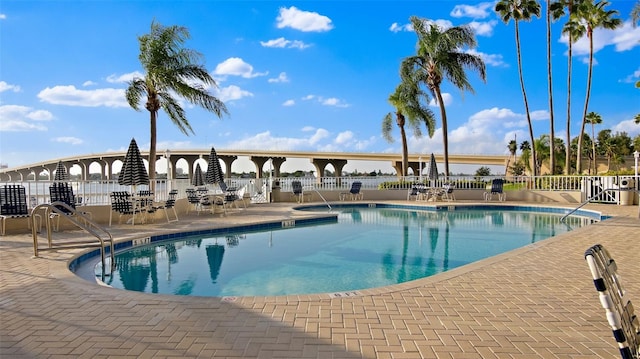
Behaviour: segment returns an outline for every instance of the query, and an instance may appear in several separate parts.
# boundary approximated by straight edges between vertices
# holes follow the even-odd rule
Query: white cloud
[[[640,45],[640,27],[634,27],[631,22],[624,22],[622,27],[613,30],[614,34],[612,42],[615,46],[616,51],[620,52],[630,50],[636,46]]]
[[[229,85],[231,86],[213,89],[213,93],[217,98],[223,102],[237,100],[241,99],[245,97],[254,97],[253,93],[249,92],[250,91],[243,90],[239,87],[234,85]]]
[[[320,128],[316,130],[314,134],[309,138],[309,144],[314,145],[321,141],[329,136],[329,131]]]
[[[37,95],[40,100],[44,102],[53,104],[86,107],[98,107],[102,106],[111,107],[129,107],[125,97],[124,89],[119,89],[109,88],[90,90],[81,90],[72,85],[68,86],[56,86],[52,88],[47,87]]]
[[[612,133],[618,133],[625,132],[632,138],[638,135],[640,135],[640,126],[637,124],[635,124],[634,119],[629,119],[620,122],[612,127]]]
[[[0,93],[5,91],[9,91],[10,90],[14,92],[19,92],[21,91],[20,86],[16,85],[12,85],[7,83],[4,81],[0,81]]]
[[[315,127],[311,126],[306,126],[302,128],[301,131],[306,132],[315,131]]]
[[[281,72],[277,78],[272,78],[268,79],[269,84],[270,83],[274,83],[289,82],[289,80],[285,72]]]
[[[291,99],[289,100],[287,100],[281,105],[285,107],[290,107],[295,105],[295,101]]]
[[[0,13],[0,20],[3,20],[7,18],[6,14],[2,13]]]
[[[400,32],[413,32],[413,28],[412,24],[408,24],[400,25],[398,23],[394,22],[390,27],[389,29],[390,31],[395,33]]]
[[[29,107],[16,105],[5,105],[0,107],[0,132],[4,131],[8,132],[13,131],[32,131],[34,130],[43,131],[47,130],[47,127],[41,123],[52,120],[53,116],[50,112],[42,110],[35,110]]]
[[[350,142],[354,137],[354,135],[352,131],[346,131],[339,133],[336,137],[334,142],[337,144],[346,144]]]
[[[260,76],[265,76],[269,72],[259,73],[254,72],[253,66],[245,62],[242,58],[233,57],[228,59],[217,65],[214,71],[215,76],[216,75],[226,76],[230,75],[235,76],[240,76],[244,78],[252,78]]]
[[[490,2],[485,2],[474,5],[456,5],[450,14],[453,17],[459,18],[460,17],[469,17],[477,19],[486,18],[492,13],[491,9],[493,9],[494,3]]]
[[[135,78],[144,78],[144,74],[140,72],[136,71],[133,72],[119,75],[114,74],[110,75],[106,78],[106,81],[110,83],[126,83],[131,81]]]
[[[92,81],[88,80],[89,81],[85,81],[82,85],[84,87],[93,86],[98,84]]]
[[[493,30],[496,25],[497,25],[497,21],[495,20],[490,20],[492,21],[484,22],[478,22],[474,21],[468,24],[469,27],[479,36],[490,36],[493,34]]]
[[[84,141],[81,139],[74,137],[66,136],[68,137],[61,137],[53,138],[52,141],[55,142],[64,143],[74,145],[78,145],[83,143]]]
[[[306,44],[302,41],[296,40],[287,40],[283,37],[279,37],[281,38],[270,40],[265,42],[261,41],[260,43],[263,47],[278,48],[291,48],[304,49],[310,47],[311,45]]]
[[[469,49],[465,51],[465,52],[469,54],[480,56],[485,63],[486,65],[500,67],[507,66],[507,65],[503,60],[503,56],[500,54],[488,54],[481,52],[477,51],[474,49]]]
[[[311,100],[315,98],[316,96],[311,94],[310,95],[306,95],[306,96],[301,99],[303,100]]]
[[[536,110],[530,112],[530,116],[531,120],[546,120],[550,119],[550,115],[548,111],[546,110]]]
[[[345,103],[341,100],[336,98],[330,98],[326,99],[320,99],[320,101],[323,105],[327,106],[331,106],[344,108],[349,107],[349,104]]]
[[[640,68],[639,68],[636,70],[631,74],[624,78],[621,82],[628,83],[635,83],[639,78],[640,80]]]
[[[613,30],[598,28],[594,30],[593,39],[593,44],[594,54],[609,45],[614,45],[615,51],[620,52],[627,51],[635,47],[640,45],[640,27],[634,28],[630,22],[625,22],[622,26]],[[588,55],[590,51],[589,37],[584,36],[575,42],[572,47],[573,54],[577,56]],[[563,34],[558,42],[568,45],[568,37]]]
[[[445,106],[448,106],[453,103],[453,98],[451,94],[447,93],[442,93],[442,96]],[[432,98],[429,103],[429,106],[435,107],[439,107],[439,105],[436,100],[435,98]]]
[[[281,29],[288,27],[305,32],[322,32],[331,30],[333,27],[331,19],[327,17],[314,12],[303,11],[293,6],[289,8],[280,8],[280,13],[276,20],[277,20],[277,28]]]

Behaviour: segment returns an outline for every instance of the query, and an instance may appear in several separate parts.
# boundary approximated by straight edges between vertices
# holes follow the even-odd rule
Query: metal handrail
[[[303,190],[306,188],[306,189],[310,189],[316,192],[328,207],[331,212],[332,210],[332,208],[328,202],[317,189],[313,186],[305,186],[304,185]]]
[[[589,198],[577,207],[563,216],[560,221],[563,222],[569,216],[577,211],[584,206],[589,203],[594,199],[598,197],[602,194],[609,191],[614,191],[612,192],[621,191],[635,191],[635,189],[633,188],[606,188],[594,195]]]
[[[101,255],[102,271],[102,275],[105,276],[106,261],[105,246],[109,245],[110,267],[111,273],[115,267],[114,250],[114,244],[113,237],[110,232],[96,223],[88,216],[63,202],[58,201],[50,204],[41,204],[32,209],[31,214],[33,243],[34,249],[34,256],[38,257],[39,251],[67,248],[86,248],[95,247],[99,244]],[[54,246],[52,235],[51,224],[50,220],[54,214],[65,218],[97,239],[98,243],[93,240],[79,240],[57,241]],[[38,231],[36,225],[36,218],[35,214],[41,210],[45,210],[45,215],[43,219],[46,223],[48,248],[40,248],[38,244]]]

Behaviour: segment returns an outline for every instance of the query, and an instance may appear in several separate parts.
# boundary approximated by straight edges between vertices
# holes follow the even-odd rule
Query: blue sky
[[[393,110],[387,99],[399,82],[398,68],[402,59],[415,53],[416,37],[408,25],[412,15],[434,20],[442,26],[472,25],[479,45],[473,50],[486,61],[488,82],[483,83],[474,72],[468,74],[476,93],[462,93],[445,82],[443,86],[448,113],[450,154],[507,154],[507,143],[516,136],[518,142],[529,138],[518,74],[513,22],[504,25],[493,11],[494,2],[456,1],[56,1],[5,0],[0,3],[0,162],[10,167],[74,155],[126,150],[132,136],[142,149],[149,147],[149,113],[132,110],[124,98],[125,83],[142,70],[138,60],[138,36],[148,33],[153,19],[164,25],[180,25],[190,29],[191,39],[186,46],[202,53],[205,65],[220,87],[210,90],[227,105],[230,115],[220,119],[200,109],[184,105],[195,135],[183,136],[163,112],[158,121],[158,149],[256,149],[400,153],[399,132],[394,133],[397,142],[387,143],[381,136],[382,117]],[[635,1],[613,1],[608,8],[618,10],[624,25],[615,31],[598,30],[594,37],[596,53],[590,108],[603,116],[603,125],[596,128],[627,132],[631,137],[640,134],[640,126],[633,124],[633,116],[640,111],[640,91],[633,86],[640,78],[640,27],[632,28],[629,15]],[[536,137],[550,132],[546,74],[545,18],[520,24],[525,82]],[[552,34],[556,136],[566,137],[566,93],[567,43],[560,33],[564,19],[554,23]],[[575,43],[572,97],[572,136],[577,136],[585,95],[588,52],[587,38]],[[442,135],[438,107],[432,107],[438,118],[435,136],[409,139],[410,153],[442,153]],[[349,164],[344,170],[372,170],[361,164]],[[388,172],[390,164],[373,166]],[[313,169],[305,160],[306,169]]]

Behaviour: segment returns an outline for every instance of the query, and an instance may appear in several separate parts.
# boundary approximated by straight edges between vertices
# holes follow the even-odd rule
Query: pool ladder
[[[328,202],[317,189],[313,186],[306,186],[302,189],[312,190],[315,191],[327,206],[328,207],[331,212],[332,210],[332,208]]]
[[[41,204],[32,209],[30,217],[33,240],[34,256],[38,257],[39,252],[49,250],[79,248],[91,248],[100,247],[102,270],[102,276],[108,275],[106,272],[106,247],[108,247],[110,275],[115,267],[113,238],[110,232],[96,223],[88,216],[63,202],[56,202],[49,204]],[[76,226],[90,234],[94,239],[70,239],[62,241],[53,241],[51,219],[55,216],[67,219]],[[39,218],[46,223],[47,239],[47,247],[43,248],[39,246],[38,235],[39,226],[36,225]],[[41,217],[40,213],[45,213],[45,217]]]

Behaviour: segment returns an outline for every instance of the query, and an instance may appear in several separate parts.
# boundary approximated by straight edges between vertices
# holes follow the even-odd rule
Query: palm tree
[[[519,31],[519,21],[530,21],[533,16],[540,17],[540,5],[534,0],[501,0],[495,5],[495,10],[507,25],[512,18],[515,24],[515,34],[520,83],[523,96],[526,115],[528,122],[530,138],[533,144],[535,141],[528,103],[524,82],[522,67],[521,51]],[[534,164],[533,175],[537,176],[538,173],[535,165],[536,161],[536,150],[534,145],[531,152]]]
[[[466,76],[465,69],[467,68],[477,72],[483,81],[486,81],[486,68],[484,62],[480,56],[475,55],[464,52],[464,47],[473,48],[477,46],[475,36],[471,28],[467,26],[460,26],[443,29],[425,19],[412,16],[410,19],[418,38],[416,55],[405,58],[402,63],[402,73],[412,75],[418,84],[424,83],[435,98],[440,108],[442,124],[445,170],[445,176],[449,178],[448,132],[446,111],[441,89],[442,79],[447,79],[456,87],[462,91],[466,90],[473,93],[474,91]]]
[[[507,161],[506,169],[505,170],[505,175],[508,171],[511,157],[513,157],[515,163],[517,162],[516,155],[518,146],[516,141],[515,139],[510,141],[507,147],[508,147],[510,154],[511,155]]]
[[[547,58],[548,80],[548,94],[549,102],[550,124],[550,161],[551,175],[555,175],[555,130],[554,117],[553,96],[552,75],[551,42],[551,10],[550,6],[551,0],[546,0],[546,32],[547,36],[546,40],[547,44]]]
[[[571,144],[571,91],[572,69],[572,45],[581,35],[576,34],[575,23],[569,20],[563,27],[562,33],[568,36],[568,56],[567,79],[567,97],[566,130],[566,142]],[[565,15],[564,9],[566,8],[570,18],[576,3],[578,3],[583,0],[560,0],[551,4],[551,10],[554,21]],[[567,145],[565,156],[565,174],[571,174],[571,147]]]
[[[578,5],[574,14],[574,20],[569,20],[578,23],[579,27],[589,39],[589,62],[587,80],[587,86],[586,95],[581,124],[581,128],[578,140],[578,151],[581,152],[587,113],[589,103],[592,77],[594,48],[593,47],[593,33],[596,28],[614,29],[622,23],[619,18],[613,18],[613,16],[619,13],[615,10],[605,10],[605,8],[610,2],[603,0],[596,3],[589,1],[584,1]],[[583,156],[578,155],[576,161],[576,171],[581,174],[581,157]]]
[[[422,137],[421,124],[425,124],[430,137],[433,136],[435,129],[435,118],[433,113],[429,108],[424,105],[429,103],[429,97],[416,83],[411,81],[411,76],[407,75],[405,79],[396,87],[395,92],[390,95],[388,99],[389,103],[395,108],[396,124],[400,131],[402,143],[402,176],[408,175],[408,149],[406,135],[405,126],[409,126],[412,130],[414,137]],[[383,118],[382,127],[382,136],[389,142],[393,142],[392,133],[393,114],[389,113]]]
[[[638,0],[634,6],[631,12],[632,25],[635,27],[637,26],[638,22],[640,22],[640,0]]]
[[[531,171],[531,145],[529,141],[523,141],[520,146],[521,154],[521,159],[524,163],[525,164],[525,168]]]
[[[202,107],[212,112],[218,117],[228,113],[225,104],[209,93],[206,86],[216,86],[215,82],[203,65],[198,64],[201,55],[193,50],[184,48],[183,44],[191,37],[187,28],[178,26],[165,27],[153,20],[150,33],[139,37],[140,51],[139,58],[145,73],[143,78],[136,77],[130,81],[126,90],[126,98],[131,107],[139,112],[143,99],[147,99],[143,107],[150,112],[150,127],[149,174],[151,187],[154,191],[155,183],[156,141],[157,137],[156,126],[158,111],[163,109],[175,125],[186,135],[194,132],[188,121],[184,110],[180,105],[175,96],[179,96],[191,103]]]
[[[595,112],[591,112],[586,116],[585,120],[587,124],[588,123],[591,124],[592,132],[592,151],[594,170],[594,174],[597,175],[597,170],[596,151],[595,130],[594,128],[596,124],[601,124],[602,122],[602,116]]]

